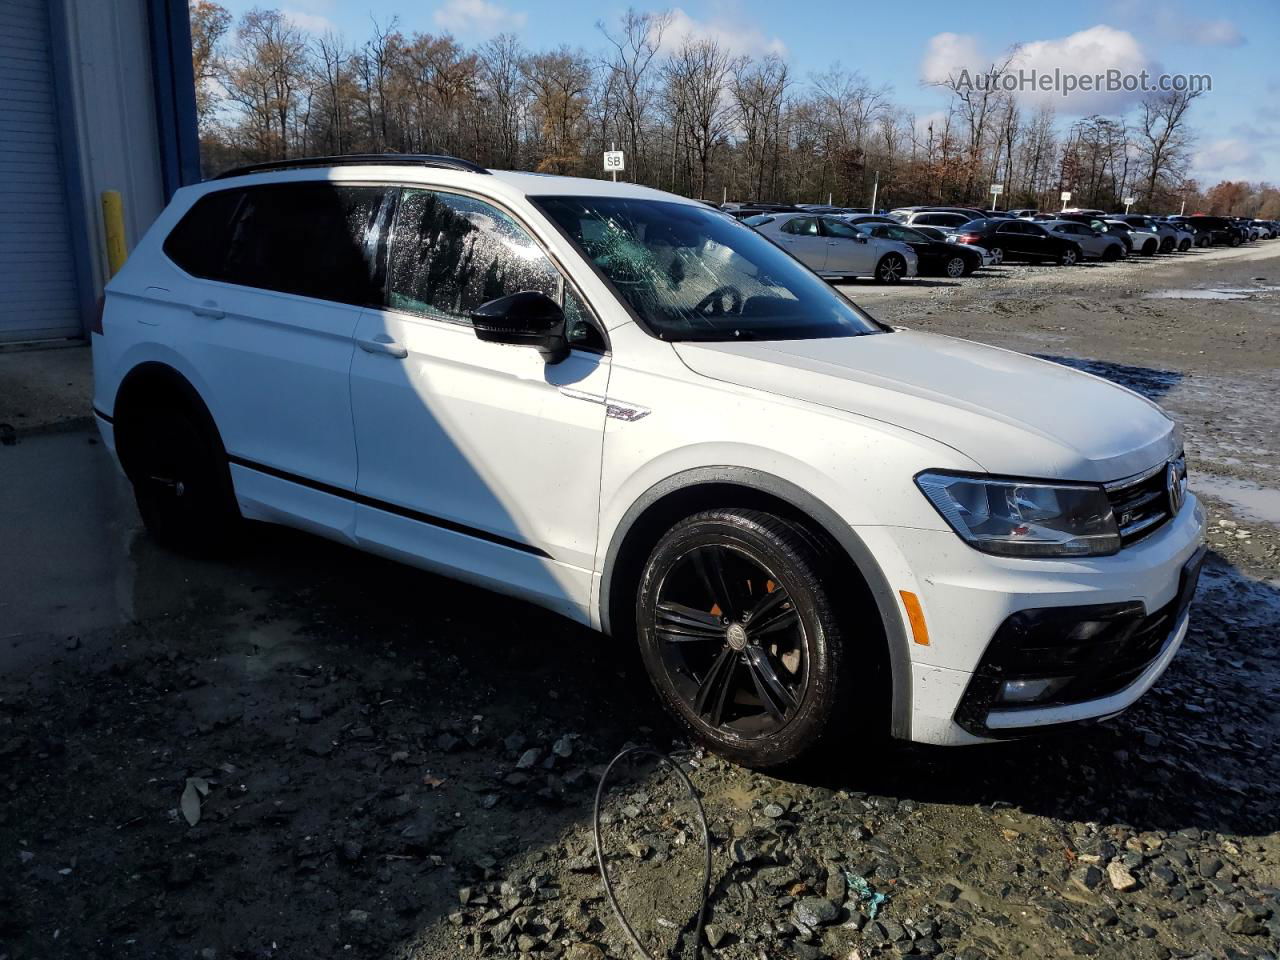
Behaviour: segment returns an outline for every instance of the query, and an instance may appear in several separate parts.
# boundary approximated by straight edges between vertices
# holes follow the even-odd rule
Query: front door
[[[404,188],[395,220],[388,266],[388,305],[366,311],[359,322],[351,374],[351,392],[359,462],[356,538],[365,546],[483,584],[500,584],[577,617],[586,606],[596,544],[600,470],[610,364],[603,338],[584,303],[514,217],[482,199],[444,191]],[[543,291],[564,304],[573,349],[566,360],[550,366],[535,349],[481,342],[470,327],[469,313],[484,302],[521,290]]]
[[[822,237],[818,217],[795,217],[786,221],[781,228],[781,238],[784,248],[794,257],[815,272],[824,272],[830,269],[827,264],[829,247],[826,239]]]
[[[833,218],[824,218],[821,224],[827,245],[827,271],[855,276],[868,276],[874,273],[876,262],[876,252],[864,234],[849,224]]]

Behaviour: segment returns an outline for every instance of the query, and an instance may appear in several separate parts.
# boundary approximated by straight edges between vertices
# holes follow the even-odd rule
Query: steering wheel
[[[740,314],[744,301],[742,294],[736,287],[725,285],[716,289],[701,299],[694,308],[694,312],[715,316],[727,314]],[[728,306],[726,310],[725,297],[728,297]]]

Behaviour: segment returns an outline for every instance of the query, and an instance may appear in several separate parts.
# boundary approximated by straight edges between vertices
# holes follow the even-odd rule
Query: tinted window
[[[294,183],[247,188],[236,192],[240,196],[226,233],[222,256],[211,258],[205,277],[235,284],[358,305],[381,302],[381,279],[377,272],[379,231],[374,229],[386,192],[380,187],[345,187],[322,183]]]
[[[849,336],[882,331],[881,327],[763,235],[696,205],[638,198],[569,196],[533,198],[612,287],[616,295],[654,335],[677,340],[773,340]]]
[[[782,231],[791,234],[818,236],[819,232],[818,221],[814,218],[802,217],[796,217],[786,222],[782,227]]]
[[[388,301],[391,308],[435,318],[470,323],[470,313],[484,303],[517,292],[538,291],[562,304],[566,318],[566,333],[572,343],[602,348],[604,340],[589,320],[590,312],[583,302],[564,285],[560,273],[537,244],[512,217],[488,203],[467,196],[428,190],[405,188],[396,218],[389,265]]]
[[[243,190],[224,190],[204,195],[196,202],[170,233],[162,246],[166,255],[185,271],[195,276],[220,279],[223,263],[226,258],[226,237],[231,221],[244,194]]]
[[[996,231],[1000,233],[1019,234],[1025,234],[1030,232],[1030,228],[1028,224],[1021,222],[996,222],[1000,223]],[[985,224],[991,223],[993,221],[979,221]]]
[[[861,235],[849,224],[843,221],[828,218],[822,221],[823,231],[827,236],[840,238],[855,239]]]
[[[745,218],[742,222],[752,227],[758,227],[772,222],[775,218],[769,215],[755,215]]]

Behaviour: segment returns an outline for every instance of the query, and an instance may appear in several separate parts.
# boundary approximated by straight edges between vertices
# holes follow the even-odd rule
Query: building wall
[[[62,9],[65,26],[63,61],[60,65],[72,104],[71,118],[64,118],[64,127],[78,156],[79,206],[88,231],[90,286],[96,299],[107,279],[107,260],[100,197],[103,190],[117,189],[123,197],[127,246],[131,249],[165,205],[156,112],[147,0],[48,0]]]

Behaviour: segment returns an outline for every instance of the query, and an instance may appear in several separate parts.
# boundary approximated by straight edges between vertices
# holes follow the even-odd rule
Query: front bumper
[[[1109,557],[1073,559],[1026,559],[991,556],[970,548],[951,531],[892,528],[858,528],[894,588],[916,593],[929,629],[929,645],[910,644],[910,705],[901,705],[906,714],[896,728],[916,743],[969,744],[1005,739],[1056,725],[1107,718],[1125,709],[1146,692],[1172,661],[1186,631],[1186,605],[1190,597],[1183,571],[1202,549],[1205,514],[1194,496],[1189,495],[1181,510],[1157,532]],[[1095,684],[1075,687],[1076,700],[1010,707],[969,693],[991,683],[981,677],[996,636],[1010,618],[1025,611],[1098,607],[1110,605],[1145,622],[1159,613],[1176,614],[1162,625],[1148,622],[1147,646],[1133,652],[1135,657],[1113,666],[1116,684],[1108,684],[1105,671]]]

